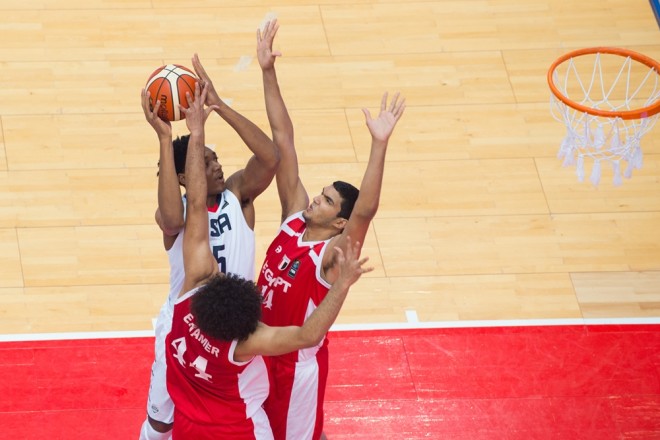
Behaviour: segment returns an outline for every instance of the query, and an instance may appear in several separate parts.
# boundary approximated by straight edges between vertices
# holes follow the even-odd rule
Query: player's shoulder
[[[286,225],[290,227],[302,228],[307,224],[303,216],[303,210],[297,210],[291,213],[285,214],[284,220],[282,221],[282,225]]]

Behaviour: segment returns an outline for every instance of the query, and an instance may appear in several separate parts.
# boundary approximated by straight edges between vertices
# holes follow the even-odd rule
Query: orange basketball
[[[146,88],[150,93],[150,107],[152,110],[157,100],[160,100],[160,107],[157,115],[164,120],[171,121],[177,121],[185,118],[185,114],[178,107],[180,103],[184,108],[188,107],[186,92],[190,92],[193,96],[197,79],[194,73],[189,69],[180,65],[172,64],[168,64],[157,69],[151,74],[146,84]]]

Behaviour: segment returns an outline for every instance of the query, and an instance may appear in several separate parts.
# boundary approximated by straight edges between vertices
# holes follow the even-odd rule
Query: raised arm
[[[212,276],[218,272],[218,266],[211,252],[209,244],[207,197],[207,186],[204,153],[205,143],[204,124],[210,112],[215,109],[215,105],[204,109],[204,102],[206,95],[206,89],[200,90],[199,82],[195,88],[194,98],[188,94],[187,98],[189,106],[187,109],[180,107],[181,111],[185,113],[186,125],[190,131],[190,135],[187,152],[185,170],[187,188],[187,210],[185,222],[185,233],[183,239],[183,255],[185,278],[181,294],[184,293],[199,285],[204,283]]]
[[[202,65],[196,53],[192,59],[193,66],[199,78],[207,89],[206,105],[216,105],[216,112],[233,128],[253,154],[247,163],[244,169],[232,175],[227,181],[228,188],[233,191],[243,203],[252,201],[265,190],[273,179],[279,163],[279,153],[273,141],[256,125],[227,105],[218,95],[209,76]]]
[[[291,352],[299,349],[316,346],[321,342],[338,316],[351,285],[355,283],[363,273],[369,272],[374,269],[362,267],[368,260],[368,256],[358,260],[358,255],[361,245],[358,241],[348,245],[345,253],[336,247],[337,259],[338,277],[319,306],[314,311],[305,322],[303,326],[271,327],[261,323],[256,331],[248,339],[237,346],[235,354],[237,360],[246,360],[255,355],[264,355],[275,356]]]
[[[141,99],[142,107],[147,121],[155,131],[159,140],[160,150],[158,180],[158,207],[155,215],[157,223],[163,232],[166,249],[170,247],[176,236],[183,227],[184,221],[183,206],[178,178],[175,168],[173,153],[171,123],[158,117],[158,110],[160,106],[160,100],[156,101],[151,110],[150,105],[150,93],[142,88]]]
[[[278,82],[274,65],[276,57],[281,56],[280,52],[272,51],[273,41],[279,27],[275,19],[266,23],[263,32],[258,28],[257,33],[257,55],[262,72],[266,109],[272,132],[273,139],[280,153],[280,162],[276,175],[276,181],[282,209],[282,220],[295,212],[305,209],[309,204],[308,195],[299,177],[298,161],[295,149],[293,125],[282,97]]]
[[[388,107],[387,99],[389,94],[385,93],[381,99],[380,112],[377,118],[373,119],[368,109],[363,108],[367,126],[371,134],[372,140],[369,160],[359,190],[359,194],[349,219],[341,234],[332,240],[331,245],[343,249],[347,249],[349,236],[363,243],[370,223],[378,209],[382,185],[386,153],[389,139],[397,123],[405,109],[405,99],[400,99],[399,92],[394,95]],[[337,271],[334,259],[336,255],[331,252],[326,252],[323,260],[324,276],[329,283],[333,283],[337,276]]]

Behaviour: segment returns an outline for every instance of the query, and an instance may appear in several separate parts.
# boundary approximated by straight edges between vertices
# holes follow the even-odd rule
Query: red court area
[[[326,430],[329,440],[390,439],[660,439],[660,325],[578,325],[572,326],[462,328],[331,332],[331,369],[326,399]],[[0,437],[7,439],[136,439],[143,419],[153,350],[153,338],[125,338],[0,343]]]

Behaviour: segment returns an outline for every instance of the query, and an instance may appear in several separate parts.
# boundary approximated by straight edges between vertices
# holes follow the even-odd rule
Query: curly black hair
[[[337,216],[345,219],[349,219],[356,201],[359,195],[359,191],[356,187],[349,183],[342,181],[334,181],[333,186],[338,192],[342,198],[339,215]]]
[[[191,312],[195,318],[197,325],[202,332],[218,340],[229,341],[235,340],[244,341],[255,331],[261,318],[262,296],[255,283],[234,274],[218,274],[196,292],[191,299]]]

